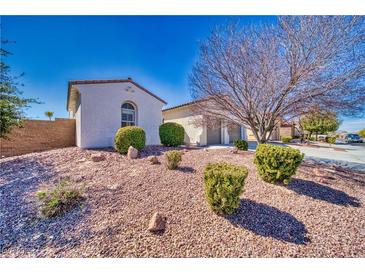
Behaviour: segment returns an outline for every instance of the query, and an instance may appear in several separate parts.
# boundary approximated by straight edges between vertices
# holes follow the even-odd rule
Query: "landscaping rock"
[[[157,232],[166,230],[165,229],[166,221],[166,217],[164,217],[161,213],[157,212],[156,213],[155,212],[150,220],[148,228],[148,231],[153,232]]]
[[[128,149],[127,157],[130,159],[136,159],[138,156],[138,150],[135,148],[131,146]]]
[[[233,148],[231,151],[232,154],[237,154],[238,152],[238,148]]]
[[[154,156],[149,156],[147,159],[152,165],[160,163],[159,162],[157,157],[153,155]]]
[[[97,154],[93,154],[91,157],[91,158],[93,162],[97,162],[104,161],[105,160],[105,156],[99,153]]]

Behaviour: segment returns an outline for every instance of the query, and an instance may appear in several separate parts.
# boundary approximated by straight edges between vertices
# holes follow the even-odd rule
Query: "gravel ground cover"
[[[163,153],[167,148],[156,146],[145,149],[138,160],[130,160],[109,149],[98,151],[75,148],[61,149],[15,157],[0,160],[0,257],[365,257],[365,174],[357,172],[320,165],[321,175],[314,171],[320,166],[307,161],[303,163],[295,176],[294,182],[287,187],[264,183],[257,175],[252,152],[231,153],[228,149],[207,150],[201,149],[191,149],[184,154],[180,169],[168,170],[164,165]],[[227,217],[217,216],[209,208],[205,200],[202,177],[204,168],[207,162],[225,161],[246,166],[249,171],[240,207],[234,215]],[[47,220],[38,218],[38,205],[35,194],[39,187],[51,185],[65,177],[84,187],[85,204],[63,216]],[[157,211],[167,217],[166,232],[155,234],[147,231],[150,218]],[[90,159],[94,153],[102,153],[106,159],[95,163]],[[157,155],[161,164],[151,165],[147,159],[148,155]]]

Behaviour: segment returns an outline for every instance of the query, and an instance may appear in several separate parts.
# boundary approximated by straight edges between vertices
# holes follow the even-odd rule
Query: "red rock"
[[[150,220],[148,228],[148,231],[152,232],[156,232],[165,230],[166,221],[166,217],[165,217],[161,214],[158,212],[155,212]]]

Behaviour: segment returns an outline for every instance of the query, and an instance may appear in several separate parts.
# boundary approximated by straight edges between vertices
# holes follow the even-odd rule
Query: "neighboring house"
[[[163,110],[163,114],[164,122],[175,122],[183,126],[185,130],[185,136],[184,143],[186,144],[202,146],[208,145],[223,144],[228,144],[232,143],[236,139],[247,139],[247,131],[248,131],[245,127],[238,125],[234,127],[228,127],[223,121],[217,125],[209,127],[205,125],[200,121],[204,120],[202,115],[198,115],[194,113],[192,109],[194,102],[188,103],[169,108]]]
[[[70,118],[76,118],[76,146],[83,148],[92,148],[113,146],[114,138],[115,134],[120,127],[131,125],[135,125],[144,128],[146,135],[146,145],[160,144],[159,135],[159,127],[162,122],[162,107],[167,103],[151,92],[139,85],[130,78],[123,80],[92,80],[70,81],[68,84],[67,108]]]

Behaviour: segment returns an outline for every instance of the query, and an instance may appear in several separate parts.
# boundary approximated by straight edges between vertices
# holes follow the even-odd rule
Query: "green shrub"
[[[359,131],[358,134],[359,135],[363,138],[365,138],[365,129],[363,129]]]
[[[283,182],[284,184],[288,184],[292,175],[294,175],[304,156],[299,150],[288,147],[283,147],[272,145],[264,144],[260,144],[256,150],[254,162],[262,179],[267,182],[274,183],[279,182]]]
[[[326,142],[330,144],[334,144],[336,141],[336,137],[332,136],[327,136],[325,139]]]
[[[240,196],[243,192],[244,182],[248,174],[247,168],[243,166],[239,166],[226,163],[210,163],[206,166],[204,174],[205,190],[205,195],[208,202],[213,211],[218,214],[231,214],[239,207],[240,201]]]
[[[126,154],[128,152],[128,148],[131,146],[139,150],[143,149],[145,147],[146,137],[144,129],[140,127],[134,126],[125,126],[127,127],[120,128],[117,132],[115,136],[114,142],[115,148],[118,152],[122,154]]]
[[[185,132],[183,127],[179,124],[171,122],[161,124],[159,128],[159,134],[161,143],[165,146],[178,146],[183,144],[184,140],[184,136]]]
[[[311,141],[315,141],[315,137],[308,137],[307,140]]]
[[[43,216],[48,218],[64,214],[66,212],[76,206],[79,202],[83,200],[80,189],[72,186],[70,182],[66,181],[62,181],[53,188],[45,191],[38,191],[37,194],[38,199],[41,203],[40,211]]]
[[[183,151],[172,150],[165,153],[166,161],[166,162],[168,169],[173,170],[177,169],[177,168],[182,160]]]
[[[292,139],[292,137],[288,136],[281,136],[281,141],[284,143],[290,143]]]
[[[236,147],[240,150],[244,150],[247,151],[248,149],[248,142],[244,140],[236,139],[233,143],[235,147]]]

